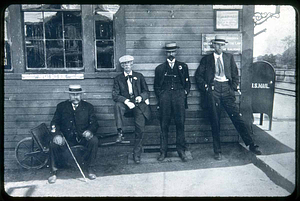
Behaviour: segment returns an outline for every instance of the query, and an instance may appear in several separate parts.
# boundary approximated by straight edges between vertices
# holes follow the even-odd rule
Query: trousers
[[[78,142],[74,139],[75,140],[69,140],[68,142],[70,147],[77,145],[82,145],[86,148],[83,151],[82,160],[83,158],[83,164],[84,164],[86,168],[92,166],[92,163],[96,160],[98,148],[98,139],[96,136],[92,136],[94,137],[89,140],[88,141],[83,138],[80,142]],[[59,166],[65,165],[64,164],[67,159],[66,157],[72,157],[69,152],[68,148],[66,144],[62,145],[61,146],[56,144],[51,140],[50,143],[50,171],[53,172],[57,170],[58,170]]]
[[[167,153],[168,145],[168,135],[170,123],[171,119],[174,118],[174,120],[176,128],[176,148],[179,153],[186,150],[186,146],[184,129],[185,117],[185,94],[184,89],[180,89],[178,90],[166,90],[161,93],[159,102],[160,102],[159,108],[160,112],[161,135],[160,138],[160,149],[161,153]]]
[[[220,127],[221,105],[223,107],[230,118],[235,127],[239,134],[242,138],[244,142],[247,146],[253,144],[253,140],[250,135],[252,131],[250,125],[245,122],[242,115],[239,111],[239,109],[235,101],[236,99],[234,90],[230,87],[229,82],[222,82],[214,81],[214,90],[212,90],[211,94],[208,94],[208,103],[209,115],[212,131],[213,143],[214,153],[221,153],[220,134]]]
[[[145,129],[145,125],[146,119],[140,108],[137,106],[131,110],[123,103],[121,102],[116,102],[115,105],[114,110],[114,114],[116,122],[116,127],[121,129],[123,128],[124,116],[125,115],[131,112],[133,114],[135,126],[135,140],[133,152],[135,154],[138,156],[140,156],[142,152],[142,146],[144,133]]]

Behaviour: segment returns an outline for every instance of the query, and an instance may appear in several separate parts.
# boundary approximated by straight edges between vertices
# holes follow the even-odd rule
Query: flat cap
[[[125,55],[119,58],[119,62],[122,63],[132,61],[134,60],[134,57],[130,55]]]

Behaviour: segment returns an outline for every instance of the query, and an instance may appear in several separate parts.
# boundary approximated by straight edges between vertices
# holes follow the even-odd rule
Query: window
[[[101,69],[111,69],[115,68],[114,62],[115,42],[115,36],[113,24],[114,20],[114,14],[118,11],[119,7],[118,5],[94,5],[94,9],[95,31],[95,38],[96,60],[96,69],[100,70]]]
[[[7,70],[12,70],[11,61],[11,53],[10,48],[11,44],[10,39],[8,28],[9,22],[9,12],[7,8],[5,11],[4,28],[4,33],[5,37],[4,44],[4,69]]]
[[[82,28],[81,7],[80,5],[42,4],[23,4],[22,7],[24,23],[25,44],[26,60],[26,69],[58,69],[62,70],[71,69],[83,69],[82,42]]]

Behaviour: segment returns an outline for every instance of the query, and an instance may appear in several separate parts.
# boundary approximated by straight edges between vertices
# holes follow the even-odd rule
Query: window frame
[[[84,50],[83,52],[84,47],[83,26],[82,5],[83,4],[77,4],[79,7],[79,9],[63,9],[61,8],[57,9],[49,8],[51,9],[43,8],[35,8],[23,9],[22,7],[23,3],[20,7],[21,11],[22,23],[22,31],[24,46],[24,53],[25,71],[28,72],[73,72],[84,71],[85,68],[84,63]],[[61,12],[62,14],[62,23],[64,23],[63,17],[63,13],[66,12],[72,12],[72,11],[76,12],[80,12],[81,16],[81,30],[80,30],[82,35],[81,39],[66,39],[63,32],[63,37],[60,39],[46,39],[45,32],[45,26],[44,17],[45,19],[44,13],[47,12]],[[26,43],[25,28],[25,14],[23,14],[27,12],[39,12],[43,13],[43,38],[41,39],[33,39],[36,41],[43,41],[44,55],[44,61],[45,67],[40,67],[36,68],[28,67],[28,63]],[[61,68],[55,68],[47,67],[46,54],[46,41],[58,41],[58,40],[63,42],[63,50],[64,66]],[[66,64],[66,54],[65,41],[73,41],[71,40],[81,41],[81,45],[82,67],[67,67]],[[63,5],[73,5],[71,4],[60,4]],[[39,4],[42,5],[42,6],[48,4]],[[64,24],[61,25],[64,27]],[[65,32],[65,30],[62,31]]]
[[[113,38],[112,40],[106,39],[97,39],[96,36],[96,22],[95,11],[96,13],[95,6],[97,5],[93,5],[92,7],[93,15],[93,21],[94,39],[93,44],[94,42],[95,60],[95,71],[98,72],[114,72],[117,70],[116,53],[117,50],[116,45],[117,47],[116,40],[116,35],[117,37],[115,25],[116,23],[116,15],[118,15],[121,9],[122,5],[119,5],[119,8],[117,12],[113,14],[113,18],[112,22],[113,22],[112,26],[113,34]],[[98,62],[97,55],[97,41],[112,41],[113,43],[113,59],[112,68],[98,68],[97,66]]]
[[[10,26],[11,22],[10,17],[10,12],[8,8],[6,8],[4,15],[4,39],[3,41],[4,43],[2,47],[5,49],[3,49],[4,51],[4,61],[9,59],[10,61],[10,67],[9,69],[5,69],[5,64],[3,63],[4,72],[13,72],[12,52],[11,41],[11,35]],[[6,49],[6,44],[5,46],[6,41],[9,45],[9,51],[7,54]],[[6,16],[6,12],[7,14],[7,19]],[[7,41],[6,39],[7,37]]]

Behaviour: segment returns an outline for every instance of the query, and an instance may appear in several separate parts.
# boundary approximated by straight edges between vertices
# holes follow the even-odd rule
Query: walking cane
[[[75,162],[81,173],[85,180],[86,183],[87,181],[87,180],[81,168],[74,155],[66,139],[62,133],[61,133],[63,137],[63,139],[64,139],[69,150]]]

